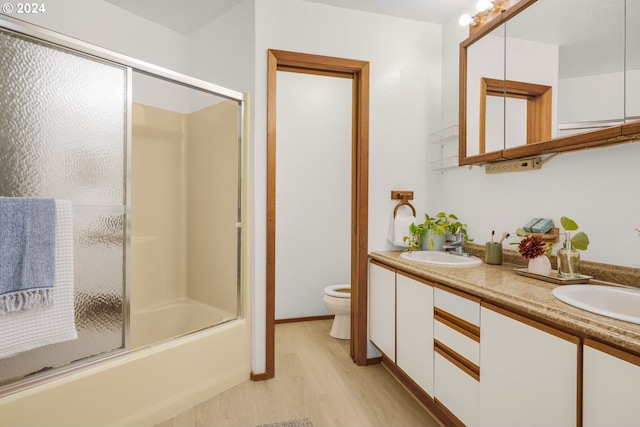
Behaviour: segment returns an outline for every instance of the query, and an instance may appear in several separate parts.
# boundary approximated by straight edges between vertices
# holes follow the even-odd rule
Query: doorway
[[[353,80],[351,198],[351,330],[350,353],[354,362],[359,365],[367,365],[367,296],[368,222],[368,127],[369,105],[369,62],[363,61],[275,50],[268,50],[267,124],[267,204],[266,269],[266,351],[264,379],[274,378],[275,372],[275,303],[276,229],[276,131],[277,71],[284,71],[347,78]]]

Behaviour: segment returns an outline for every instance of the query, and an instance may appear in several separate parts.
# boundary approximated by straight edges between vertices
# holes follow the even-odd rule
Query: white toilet
[[[330,336],[339,339],[350,339],[351,321],[350,322],[351,304],[351,293],[350,284],[340,284],[328,286],[324,290],[325,295],[323,299],[330,313],[335,315],[332,327],[330,332]]]

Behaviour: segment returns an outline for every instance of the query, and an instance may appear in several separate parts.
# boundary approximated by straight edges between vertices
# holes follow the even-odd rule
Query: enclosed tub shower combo
[[[54,205],[47,215],[29,217],[30,224],[50,224],[40,227],[49,238],[42,240],[28,226],[22,236],[0,232],[0,245],[16,247],[9,239],[26,242],[22,254],[12,254],[15,266],[24,267],[38,250],[38,241],[50,242],[41,258],[49,259],[51,283],[39,295],[50,295],[46,304],[16,305],[0,312],[0,396],[9,396],[91,368],[107,361],[133,354],[143,357],[145,351],[159,344],[172,349],[172,342],[198,335],[212,336],[217,328],[245,323],[242,291],[243,143],[246,102],[244,94],[141,62],[10,18],[0,18],[0,228],[9,231],[28,220],[10,210],[21,204],[29,206],[49,200]],[[0,278],[2,296],[16,293]],[[2,265],[11,263],[3,254]]]

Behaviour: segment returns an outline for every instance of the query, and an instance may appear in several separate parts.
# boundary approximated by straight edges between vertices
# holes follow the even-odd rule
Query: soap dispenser
[[[568,279],[578,278],[581,276],[580,271],[580,252],[573,248],[570,237],[570,233],[565,233],[565,238],[561,247],[557,252],[557,263],[558,277]]]

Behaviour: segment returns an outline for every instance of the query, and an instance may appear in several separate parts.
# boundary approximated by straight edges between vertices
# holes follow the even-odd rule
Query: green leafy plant
[[[422,242],[426,238],[428,234],[441,236],[448,232],[452,234],[459,232],[463,234],[465,242],[470,241],[466,228],[466,224],[461,223],[456,215],[452,214],[448,214],[441,212],[432,217],[425,213],[425,222],[418,224],[411,224],[409,229],[411,236],[404,236],[403,240],[408,243],[410,251],[419,250]],[[434,246],[433,240],[429,236],[429,245],[432,250]]]
[[[413,223],[409,226],[409,230],[411,234],[410,236],[404,236],[403,241],[407,242],[409,247],[408,250],[410,251],[419,250],[422,242],[426,236],[427,230],[424,223],[417,224]]]
[[[574,234],[570,239],[571,246],[575,249],[580,250],[587,250],[588,246],[590,242],[588,237],[585,233],[580,231]],[[560,221],[563,228],[567,231],[574,231],[578,229],[578,225],[573,220],[563,216]]]

